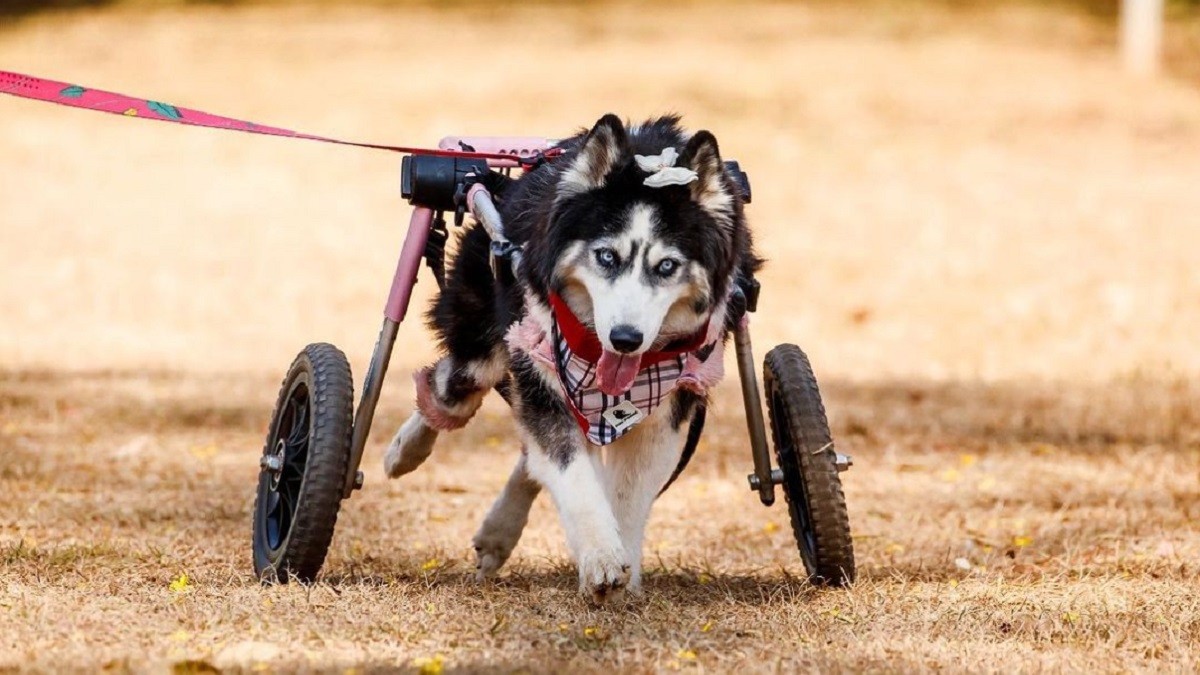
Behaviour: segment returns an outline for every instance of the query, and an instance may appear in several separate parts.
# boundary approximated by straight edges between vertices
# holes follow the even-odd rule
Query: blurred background
[[[757,333],[763,342],[797,341],[813,353],[822,373],[848,379],[921,377],[939,381],[1121,377],[1146,372],[1187,375],[1199,370],[1200,272],[1195,267],[1200,165],[1200,16],[1189,3],[1167,7],[1162,74],[1146,78],[1121,65],[1116,2],[943,2],[915,1],[610,4],[603,2],[125,2],[5,2],[0,32],[0,63],[6,68],[315,133],[389,143],[432,144],[448,133],[564,136],[611,110],[632,119],[679,111],[692,128],[714,130],[725,155],[744,162],[756,189],[750,217],[768,265]],[[132,121],[5,97],[0,103],[0,234],[0,365],[10,368],[221,370],[277,370],[306,341],[335,340],[361,365],[370,349],[408,211],[398,195],[398,158],[390,154]],[[403,328],[398,359],[419,363],[428,356],[425,330],[414,323]],[[416,299],[422,306],[433,284],[425,279]]]
[[[429,144],[450,133],[565,135],[611,110],[633,119],[676,110],[691,127],[715,131],[725,156],[742,160],[756,188],[750,217],[768,264],[756,334],[763,343],[791,340],[806,346],[825,376],[853,379],[999,380],[1029,378],[1104,380],[1138,374],[1179,375],[1200,372],[1200,277],[1195,268],[1200,215],[1200,15],[1189,2],[1167,5],[1160,75],[1142,76],[1122,66],[1116,1],[1028,3],[887,1],[788,3],[422,3],[64,2],[5,2],[0,28],[0,62],[5,68],[314,133],[388,143]],[[387,153],[153,124],[4,97],[0,124],[0,367],[13,368],[278,371],[306,341],[334,340],[361,366],[371,346],[408,211],[398,195],[398,158]],[[426,332],[414,323],[402,328],[399,359],[416,364],[429,356]],[[417,296],[422,306],[434,284],[425,279]]]
[[[758,331],[763,341],[795,340],[813,352],[823,374],[849,378],[921,377],[942,380],[1120,377],[1147,371],[1186,375],[1199,370],[1200,272],[1195,268],[1200,172],[1200,16],[1189,3],[1167,7],[1163,74],[1146,78],[1121,66],[1116,2],[942,2],[920,1],[615,4],[571,2],[97,2],[6,2],[0,32],[0,61],[6,68],[315,133],[389,143],[432,144],[449,132],[562,136],[612,110],[632,119],[679,111],[692,128],[714,130],[725,155],[744,162],[756,190],[749,216],[768,264]],[[335,340],[360,365],[369,351],[408,211],[398,195],[398,159],[386,153],[148,124],[4,97],[0,102],[2,237],[0,259],[0,364],[7,368],[277,370],[307,340]],[[402,329],[399,358],[417,363],[428,356],[425,331],[413,323]],[[433,283],[425,279],[416,300],[423,305]]]

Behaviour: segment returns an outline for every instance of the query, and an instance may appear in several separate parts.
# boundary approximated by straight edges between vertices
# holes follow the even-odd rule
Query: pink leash
[[[432,149],[355,142],[308,134],[210,114],[157,101],[138,98],[0,70],[0,93],[73,107],[180,124],[315,141],[343,145],[417,154],[485,159],[498,159],[530,163],[535,162],[537,158],[519,158],[511,154]],[[560,154],[561,149],[551,148],[542,154],[547,158]]]

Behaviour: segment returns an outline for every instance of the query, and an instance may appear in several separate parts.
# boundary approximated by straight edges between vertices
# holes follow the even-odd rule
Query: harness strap
[[[0,93],[72,107],[180,124],[299,139],[342,145],[404,153],[452,157],[517,161],[522,164],[535,164],[543,158],[556,156],[563,151],[558,148],[547,149],[541,156],[521,157],[509,154],[420,148],[350,141],[303,133],[220,116],[156,101],[0,70]]]

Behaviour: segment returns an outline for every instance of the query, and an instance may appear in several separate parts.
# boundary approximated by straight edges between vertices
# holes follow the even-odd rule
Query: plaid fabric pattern
[[[626,434],[639,422],[650,415],[675,388],[676,383],[684,368],[686,355],[681,355],[647,366],[638,373],[632,387],[623,395],[614,397],[604,394],[595,385],[597,365],[573,353],[555,321],[552,338],[555,364],[568,401],[591,443],[602,446],[609,444]]]

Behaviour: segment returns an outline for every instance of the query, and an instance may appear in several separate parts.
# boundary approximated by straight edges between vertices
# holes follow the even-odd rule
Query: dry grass
[[[393,156],[131,122],[3,98],[0,107],[0,670],[162,669],[191,660],[231,668],[390,670],[427,657],[461,670],[1194,671],[1200,666],[1200,532],[1200,349],[1200,275],[1195,274],[1200,168],[1200,94],[1179,82],[1124,79],[1096,23],[1026,8],[975,13],[757,4],[672,10],[619,5],[389,10],[382,7],[113,10],[32,17],[0,32],[0,63],[12,68],[306,130],[416,143],[454,132],[562,133],[610,109],[633,115],[680,109],[748,166],[755,184],[754,224],[771,265],[754,333],[760,348],[786,339],[806,346],[822,376],[836,436],[859,464],[845,479],[862,579],[847,592],[807,588],[782,509],[763,510],[743,484],[749,464],[734,388],[726,386],[697,461],[658,505],[649,536],[647,600],[597,612],[577,600],[561,534],[545,499],[502,582],[480,588],[471,583],[468,538],[502,483],[514,451],[510,422],[494,401],[471,427],[446,439],[429,467],[399,482],[384,482],[378,463],[382,442],[407,411],[411,394],[403,372],[431,356],[422,329],[406,326],[366,464],[368,487],[347,503],[322,583],[262,589],[249,578],[249,511],[257,451],[279,375],[304,341],[333,340],[365,364],[402,227]],[[519,48],[485,48],[494,34],[524,39]]]

